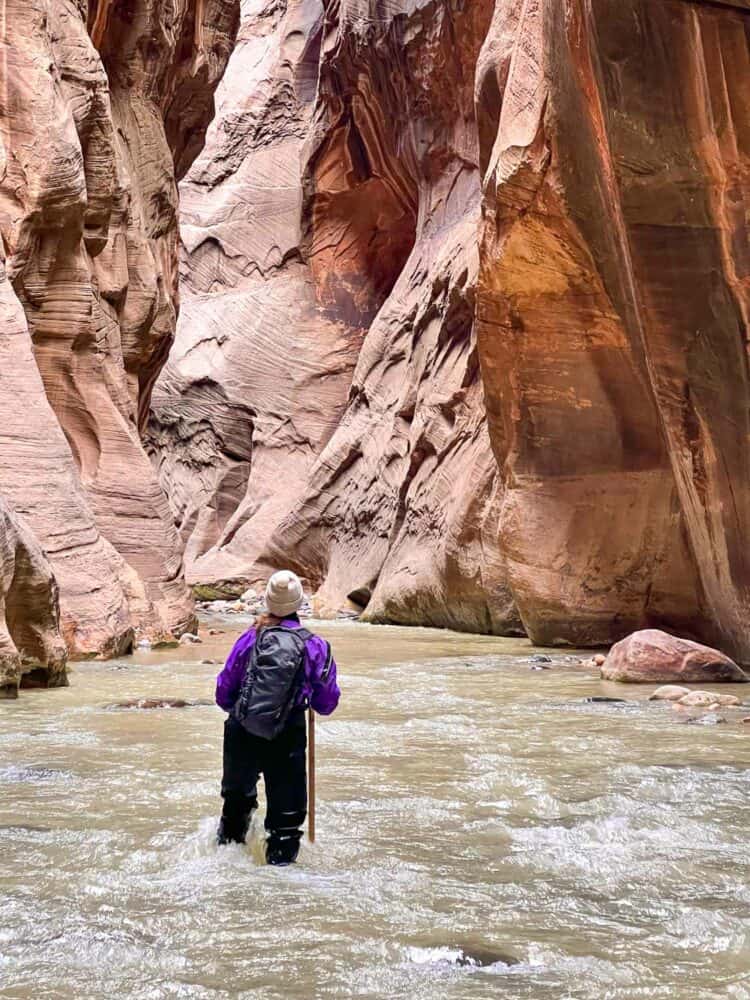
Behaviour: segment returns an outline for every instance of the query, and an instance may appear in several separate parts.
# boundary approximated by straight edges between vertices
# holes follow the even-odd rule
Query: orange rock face
[[[531,636],[542,642],[604,642],[642,624],[662,624],[702,637],[747,661],[749,503],[747,318],[750,287],[748,154],[750,150],[748,18],[740,7],[673,0],[557,0],[530,4],[501,1],[478,65],[477,86],[483,169],[483,195],[477,325],[492,442],[507,491],[499,526],[513,592]]]
[[[602,644],[646,625],[668,625],[750,660],[747,545],[750,524],[747,332],[750,259],[747,236],[750,75],[748,3],[659,0],[480,0],[470,5],[303,1],[281,9],[246,3],[243,28],[204,153],[183,184],[186,304],[175,347],[155,395],[149,442],[187,545],[190,580],[241,586],[286,563],[310,579],[322,611],[338,607],[353,590],[371,618],[507,632],[523,626],[537,643]]]
[[[192,600],[182,577],[181,548],[166,501],[139,439],[139,425],[147,414],[151,389],[172,341],[177,311],[177,173],[184,172],[199,149],[212,111],[212,93],[231,49],[240,5],[233,0],[189,0],[174,7],[150,0],[6,0],[0,13],[0,225],[6,262],[0,285],[0,409],[3,443],[0,453],[0,494],[10,499],[46,552],[59,585],[63,634],[74,655],[109,655],[130,647],[135,629],[153,637],[184,630],[193,620]]]

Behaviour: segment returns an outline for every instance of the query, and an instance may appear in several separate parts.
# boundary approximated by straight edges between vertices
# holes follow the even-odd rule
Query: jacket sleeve
[[[225,711],[229,712],[236,702],[244,677],[249,655],[255,640],[255,630],[251,629],[238,639],[231,651],[224,667],[217,677],[216,686],[216,703]]]
[[[311,688],[310,703],[315,712],[322,715],[330,715],[337,707],[340,696],[340,690],[337,681],[337,669],[329,643],[317,636],[313,636],[307,643],[307,649],[309,668],[309,677]]]

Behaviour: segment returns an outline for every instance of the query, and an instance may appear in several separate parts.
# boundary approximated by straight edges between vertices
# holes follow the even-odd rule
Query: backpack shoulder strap
[[[325,640],[326,650],[326,661],[321,676],[321,680],[324,684],[327,681],[331,668],[333,660],[332,648],[329,642]]]

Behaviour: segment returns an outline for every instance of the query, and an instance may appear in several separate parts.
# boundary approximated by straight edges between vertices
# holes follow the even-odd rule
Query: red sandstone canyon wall
[[[0,11],[0,228],[4,251],[0,305],[0,495],[9,502],[45,554],[59,590],[61,629],[74,655],[109,655],[130,648],[135,631],[157,640],[185,629],[193,619],[192,599],[183,579],[181,547],[166,499],[141,444],[139,430],[148,411],[151,389],[172,342],[178,306],[177,270],[178,226],[176,181],[200,149],[213,106],[213,92],[229,55],[237,28],[239,5],[232,0],[97,0],[6,0]]]
[[[748,466],[748,166],[750,75],[748,3],[681,0],[510,0],[390,4],[352,0],[321,4],[309,1],[279,7],[245,3],[243,33],[203,155],[184,182],[183,264],[188,299],[170,361],[155,391],[149,443],[189,552],[188,578],[201,583],[254,583],[272,567],[289,562],[309,579],[325,611],[357,589],[371,619],[441,624],[503,632],[523,626],[534,641],[601,644],[647,624],[673,628],[720,645],[744,661],[750,658],[746,543],[750,502]]]
[[[602,642],[645,623],[664,625],[704,637],[747,662],[749,485],[747,335],[750,274],[748,243],[750,104],[749,19],[743,4],[706,4],[675,0],[582,0],[529,4],[500,2],[478,66],[477,84],[483,178],[477,328],[491,435],[506,491],[499,527],[512,590],[530,635],[541,641]]]
[[[243,4],[243,29],[221,91],[205,150],[182,184],[184,307],[175,347],[154,394],[150,438],[163,485],[171,497],[186,545],[188,579],[196,583],[255,582],[280,563],[293,565],[312,583],[320,610],[333,611],[355,590],[369,597],[370,618],[496,631],[521,629],[508,588],[496,530],[502,489],[489,442],[473,323],[478,266],[477,239],[481,194],[473,90],[474,66],[489,24],[487,5],[423,4],[406,17],[399,8],[372,20],[364,4],[323,5],[309,0],[271,8],[262,2]]]

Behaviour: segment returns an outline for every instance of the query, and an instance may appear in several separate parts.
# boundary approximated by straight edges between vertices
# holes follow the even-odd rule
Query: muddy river
[[[128,699],[171,697],[211,701],[218,663],[243,623],[224,618],[225,633],[194,647],[152,652],[105,664],[74,664],[69,689],[23,692],[18,702],[0,702],[0,997],[47,998],[405,998],[412,1000],[661,998],[750,1000],[750,726],[685,724],[668,705],[646,701],[651,689],[610,686],[557,651],[541,670],[525,642],[425,630],[336,623],[321,628],[337,653],[343,698],[338,713],[318,722],[318,839],[303,846],[298,866],[279,870],[260,865],[260,823],[247,847],[214,845],[223,714],[210,703],[181,709],[113,709],[111,704]],[[626,696],[628,704],[587,704],[591,695]]]

